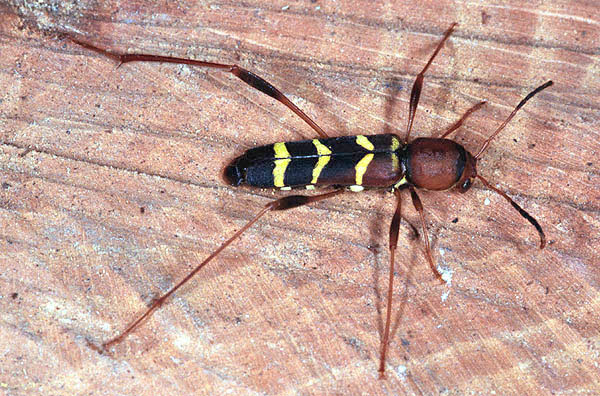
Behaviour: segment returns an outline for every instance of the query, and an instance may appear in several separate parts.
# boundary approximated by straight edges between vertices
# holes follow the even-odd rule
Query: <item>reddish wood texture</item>
[[[518,2],[479,2],[268,1],[154,2],[125,1],[35,2],[13,0],[0,6],[0,344],[0,389],[7,394],[254,394],[284,395],[301,394],[586,394],[600,393],[598,361],[600,357],[599,174],[600,23],[595,1]],[[387,231],[395,200],[388,192],[349,194],[316,205],[269,216],[229,249],[111,355],[98,355],[85,341],[100,342],[114,336],[157,295],[172,285],[278,193],[226,186],[220,175],[228,161],[254,145],[315,136],[313,132],[286,108],[224,73],[175,66],[136,64],[117,68],[109,61],[53,35],[64,31],[109,48],[238,63],[274,83],[332,135],[382,132],[387,126],[404,134],[410,85],[445,30],[455,20],[459,25],[427,74],[413,137],[438,135],[471,106],[484,99],[489,102],[457,132],[456,140],[475,151],[526,93],[549,78],[556,84],[530,102],[493,144],[479,165],[480,173],[507,192],[543,224],[550,244],[539,252],[537,234],[505,201],[477,184],[464,196],[455,192],[422,193],[435,258],[453,277],[447,286],[437,283],[407,225],[403,226],[399,243],[396,300],[397,329],[390,345],[387,382],[376,380],[388,262]],[[414,225],[419,223],[407,194],[403,212]]]

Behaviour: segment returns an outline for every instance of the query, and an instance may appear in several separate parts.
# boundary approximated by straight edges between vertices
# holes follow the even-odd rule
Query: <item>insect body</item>
[[[397,136],[389,134],[368,136],[361,135],[283,143],[283,142],[251,149],[235,160],[225,171],[225,177],[230,184],[236,186],[243,183],[257,187],[289,189],[304,186],[311,189],[317,186],[347,186],[354,191],[359,191],[366,187],[388,187],[399,181],[404,173],[400,161],[404,147]]]
[[[316,139],[297,142],[282,142],[251,149],[233,161],[225,170],[225,178],[233,187],[243,183],[257,187],[270,188],[277,187],[284,190],[304,186],[308,189],[312,189],[316,186],[344,186],[353,191],[361,191],[365,188],[399,188],[409,185],[430,190],[446,190],[463,181],[470,179],[475,176],[475,161],[472,155],[456,142],[447,139],[419,138],[408,144],[401,143],[400,138],[392,133],[367,136],[362,135],[323,139]]]
[[[238,186],[242,184],[263,188],[278,188],[284,190],[300,187],[311,189],[329,186],[334,190],[316,195],[292,195],[269,202],[264,208],[180,281],[151,305],[149,309],[120,334],[102,345],[102,351],[120,342],[154,312],[176,291],[230,244],[268,212],[289,209],[330,198],[350,190],[355,192],[371,188],[384,188],[394,192],[397,200],[396,209],[391,221],[389,237],[390,265],[385,328],[381,345],[379,371],[383,378],[390,331],[394,267],[401,215],[402,190],[408,189],[414,206],[419,214],[422,227],[426,258],[435,275],[442,280],[432,258],[422,204],[415,189],[445,190],[455,187],[461,192],[467,191],[476,178],[489,188],[503,197],[526,219],[535,227],[540,236],[540,249],[545,246],[545,236],[539,223],[503,192],[493,186],[476,171],[477,162],[491,142],[529,99],[553,83],[548,81],[528,94],[474,155],[462,146],[446,137],[462,125],[469,115],[481,107],[485,102],[476,104],[442,134],[441,138],[420,138],[409,140],[426,70],[452,32],[456,24],[453,24],[447,31],[422,71],[417,75],[411,91],[407,131],[404,139],[392,134],[329,137],[317,124],[278,90],[262,78],[238,66],[179,58],[142,54],[117,54],[73,38],[71,40],[86,48],[118,61],[120,64],[137,61],[177,63],[220,69],[231,73],[246,83],[284,104],[318,133],[318,138],[297,142],[282,142],[250,149],[230,163],[225,169],[224,175],[229,185]]]

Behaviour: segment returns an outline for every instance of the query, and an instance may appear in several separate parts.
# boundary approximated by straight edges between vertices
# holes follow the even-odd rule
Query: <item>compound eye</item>
[[[472,184],[472,179],[468,179],[464,181],[464,182],[460,187],[460,192],[464,193],[465,192],[470,189],[470,188]]]

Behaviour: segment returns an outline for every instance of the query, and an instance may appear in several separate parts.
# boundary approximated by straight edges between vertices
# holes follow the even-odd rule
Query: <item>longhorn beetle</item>
[[[444,282],[434,263],[430,248],[423,207],[416,189],[445,190],[455,187],[463,193],[470,189],[475,178],[479,179],[484,185],[504,198],[528,221],[536,228],[540,238],[540,249],[544,248],[546,241],[543,230],[537,221],[502,191],[493,186],[476,171],[477,162],[493,140],[526,102],[539,92],[553,84],[550,80],[528,94],[483,144],[475,156],[461,145],[445,137],[460,127],[469,116],[484,105],[485,100],[472,107],[439,138],[419,138],[409,141],[415,115],[419,101],[425,73],[457,24],[453,23],[447,30],[423,69],[417,76],[411,89],[407,129],[404,140],[394,134],[385,134],[330,137],[308,116],[276,88],[262,78],[239,66],[173,57],[144,54],[121,54],[104,49],[72,37],[70,39],[85,48],[117,61],[120,65],[131,62],[162,62],[214,68],[231,73],[252,87],[281,102],[308,124],[318,134],[318,138],[296,142],[281,142],[250,149],[235,159],[225,168],[224,177],[231,186],[247,185],[262,188],[277,188],[284,190],[301,187],[308,189],[331,186],[334,190],[317,195],[290,195],[270,202],[256,215],[166,293],[154,301],[148,310],[117,336],[102,345],[101,352],[120,342],[143,322],[175,292],[221,252],[268,212],[290,209],[330,198],[348,191],[360,192],[364,189],[385,189],[394,192],[397,201],[389,232],[390,264],[385,327],[381,344],[379,372],[383,379],[390,331],[394,266],[401,216],[402,191],[408,189],[414,206],[419,215],[423,233],[425,256],[435,276]]]

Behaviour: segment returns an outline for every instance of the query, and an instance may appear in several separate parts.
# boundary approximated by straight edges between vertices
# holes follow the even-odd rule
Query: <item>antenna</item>
[[[526,102],[532,98],[535,95],[549,86],[553,85],[553,81],[548,81],[531,92],[521,101],[511,113],[508,117],[500,126],[484,143],[479,152],[475,155],[475,159],[479,159],[479,158],[487,148],[492,140],[501,132],[508,123],[515,115],[520,108],[524,106]]]

